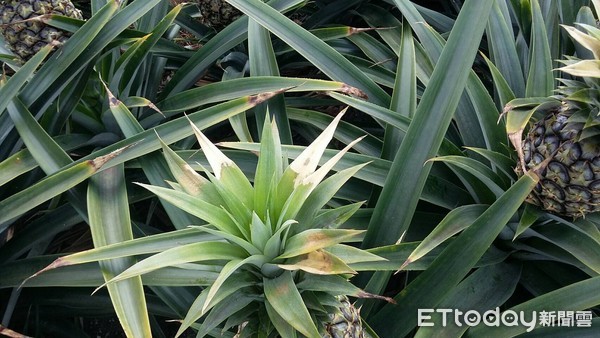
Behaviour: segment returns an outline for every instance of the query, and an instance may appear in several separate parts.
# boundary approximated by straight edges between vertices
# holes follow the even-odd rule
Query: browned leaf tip
[[[154,103],[150,102],[148,105],[149,108],[155,111],[161,115],[161,116],[166,117],[164,114]]]
[[[396,274],[403,270],[404,268],[413,262],[411,259],[407,259],[400,267],[395,273]]]
[[[19,288],[22,288],[24,284],[30,280],[30,279],[34,278],[43,273],[50,270],[61,267],[70,265],[68,262],[63,259],[63,257],[59,257],[54,261],[50,264],[41,270],[35,273],[29,277],[24,280],[23,281],[19,286]]]
[[[508,104],[506,104],[498,118],[497,123],[498,124],[499,124],[503,117],[507,115],[514,107],[512,105]]]
[[[0,326],[0,335],[9,337],[14,338],[32,338],[32,337],[21,334],[5,327],[1,325]]]
[[[523,130],[522,129],[518,132],[514,133],[509,133],[508,136],[513,146],[517,152],[518,157],[520,166],[524,173],[527,171],[525,164],[524,155],[524,153],[522,147],[522,141],[521,139]]]
[[[389,30],[399,28],[399,26],[390,26],[388,27],[374,27],[362,28],[350,27],[349,32],[351,34],[355,34],[363,32],[371,31],[376,30]]]
[[[365,28],[349,27],[348,33],[351,35],[360,33],[374,30],[378,30],[380,28],[368,27],[370,28]]]
[[[118,106],[120,102],[114,95],[110,90],[104,81],[101,80],[101,82],[106,90],[109,101],[109,105],[111,108],[114,107]]]
[[[359,298],[374,299],[384,300],[392,304],[396,304],[396,301],[392,298],[375,294],[369,293],[363,290],[362,290],[355,296]]]

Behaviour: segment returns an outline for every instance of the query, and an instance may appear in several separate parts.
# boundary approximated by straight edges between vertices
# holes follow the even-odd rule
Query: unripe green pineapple
[[[557,89],[557,95],[546,99],[534,98],[513,100],[507,106],[508,118],[507,126],[511,140],[519,152],[521,164],[518,172],[539,168],[540,182],[528,198],[528,202],[539,206],[544,210],[557,214],[575,218],[584,216],[589,213],[600,211],[600,119],[598,115],[600,104],[600,71],[597,66],[600,55],[595,55],[595,60],[568,59],[562,62],[567,65],[561,71],[581,78],[561,80],[564,85]],[[600,50],[600,41],[596,38],[600,32],[596,27],[582,25],[588,34],[571,27],[565,27],[575,40],[594,52]],[[544,115],[533,124],[521,143],[521,135],[528,119],[536,113]]]
[[[25,62],[46,45],[54,41],[63,42],[68,38],[69,34],[63,31],[47,25],[36,18],[44,15],[55,14],[62,15],[78,19],[82,19],[81,12],[74,7],[73,3],[69,0],[6,0],[0,2],[0,32],[11,50]]]

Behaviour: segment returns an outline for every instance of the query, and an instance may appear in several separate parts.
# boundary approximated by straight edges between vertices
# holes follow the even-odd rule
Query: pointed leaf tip
[[[363,290],[362,290],[355,296],[358,298],[371,299],[375,299],[384,300],[389,303],[393,304],[397,304],[397,303],[393,298],[379,295],[370,293]]]
[[[200,130],[186,115],[190,124],[205,155],[213,171],[216,178],[220,179],[223,166],[235,166],[234,162],[221,152]]]
[[[112,280],[108,280],[108,281],[99,286],[93,290],[91,294],[92,296],[97,292],[108,285],[108,284],[112,282]]]
[[[410,258],[406,260],[394,274],[398,274],[400,272],[407,266],[413,262]]]
[[[2,325],[0,325],[0,336],[4,336],[14,338],[33,338],[29,336],[27,336],[12,330]]]
[[[101,78],[100,81],[104,87],[108,97],[109,101],[109,106],[112,108],[116,107],[122,102],[116,98],[107,85]]]
[[[289,169],[298,174],[297,182],[299,182],[314,172],[326,148],[333,137],[336,128],[347,109],[347,107],[334,118],[334,119],[312,143],[289,165]]]
[[[23,282],[19,285],[19,289],[23,287],[29,280],[34,278],[47,271],[57,268],[70,265],[70,263],[63,258],[65,257],[59,257],[50,264],[49,265],[30,276],[23,280]]]
[[[330,159],[317,170],[313,173],[301,180],[297,180],[297,184],[311,184],[315,186],[321,182],[325,177],[349,150],[366,137],[367,135],[360,137],[350,143],[343,149],[338,152]],[[365,162],[360,168],[365,166],[371,162]]]

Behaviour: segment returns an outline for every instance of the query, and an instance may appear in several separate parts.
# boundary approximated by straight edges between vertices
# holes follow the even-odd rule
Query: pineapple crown
[[[569,123],[583,125],[578,129],[582,131],[578,136],[578,141],[588,138],[597,138],[600,132],[600,31],[597,27],[586,24],[577,24],[582,30],[569,26],[563,25],[563,27],[578,44],[591,52],[592,59],[581,59],[573,57],[567,57],[559,62],[565,65],[558,69],[565,73],[575,77],[571,79],[560,79],[561,84],[557,89],[558,96],[564,103],[567,109],[574,111],[569,119]]]
[[[108,282],[112,283],[169,266],[175,266],[184,269],[201,269],[220,272],[211,285],[202,291],[183,320],[178,335],[205,315],[198,336],[203,336],[227,320],[223,326],[224,330],[245,323],[243,331],[270,333],[276,331],[282,334],[297,331],[308,337],[318,337],[328,319],[327,310],[341,306],[339,295],[369,298],[387,298],[369,294],[350,283],[347,278],[356,272],[352,267],[353,263],[380,261],[384,258],[342,243],[361,241],[363,231],[339,228],[363,203],[355,203],[331,209],[322,209],[345,182],[366,164],[357,165],[340,171],[326,178],[327,174],[349,149],[361,139],[357,139],[317,168],[343,114],[339,114],[314,142],[310,145],[289,165],[283,155],[276,124],[267,120],[264,124],[253,185],[246,177],[240,168],[211,142],[195,125],[191,125],[212,171],[200,166],[207,177],[202,176],[163,142],[164,156],[176,181],[168,183],[172,189],[140,184],[164,200],[207,222],[201,226],[191,226],[195,231],[207,233],[212,239],[175,247],[141,260]],[[227,146],[252,149],[252,144],[234,143]]]
[[[521,153],[523,132],[533,117],[541,118],[549,114],[559,111],[568,117],[567,124],[571,125],[570,129],[579,131],[574,141],[581,141],[588,138],[597,138],[600,134],[600,28],[585,24],[577,24],[582,30],[566,25],[561,25],[577,44],[590,51],[593,58],[589,59],[581,59],[576,57],[568,56],[559,61],[565,66],[556,69],[572,77],[558,79],[560,85],[555,89],[556,95],[548,97],[538,97],[518,98],[509,102],[504,109],[503,115],[506,115],[506,127],[508,135],[513,145],[519,154],[521,162],[523,157]]]

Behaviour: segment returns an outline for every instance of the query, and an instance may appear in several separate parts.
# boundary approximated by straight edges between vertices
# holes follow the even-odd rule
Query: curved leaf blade
[[[282,319],[305,336],[313,338],[321,337],[294,283],[291,272],[285,270],[280,276],[272,279],[263,278],[265,296],[269,304]]]
[[[101,172],[93,176],[90,181],[87,197],[90,227],[95,248],[111,244],[133,239],[130,221],[129,206],[127,199],[127,192],[125,188],[125,178],[123,166],[119,165]],[[136,277],[131,279],[108,285],[108,289],[113,306],[123,329],[128,337],[144,337],[151,336],[150,324],[141,277]],[[105,281],[109,280],[136,262],[133,258],[128,257],[114,260],[99,262]]]

